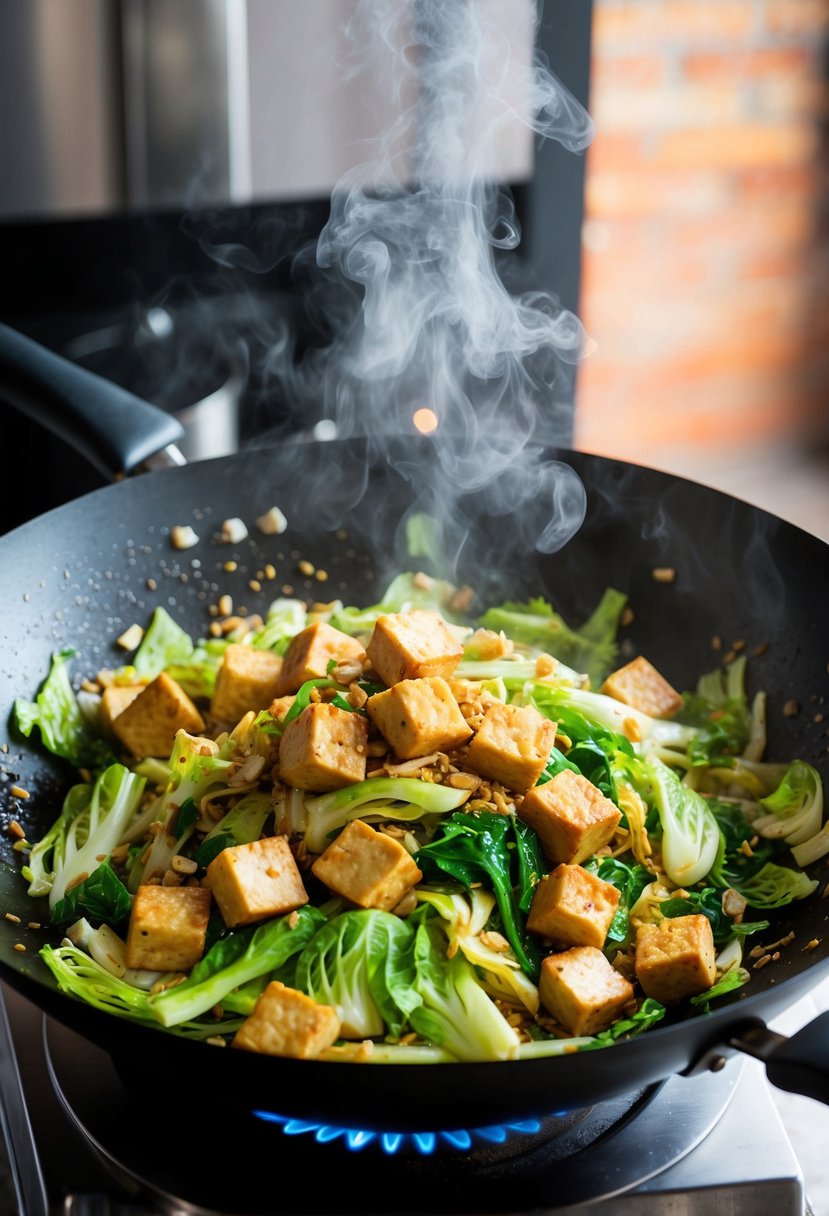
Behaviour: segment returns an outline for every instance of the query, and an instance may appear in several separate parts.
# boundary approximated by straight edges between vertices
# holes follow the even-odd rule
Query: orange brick
[[[700,174],[690,175],[680,171],[642,170],[635,172],[617,171],[591,172],[587,177],[585,193],[587,207],[592,216],[634,216],[660,214],[668,210],[676,216],[684,213],[709,214],[723,209],[729,198],[729,185],[726,178]]]
[[[666,130],[735,124],[751,118],[750,96],[743,81],[738,78],[733,80],[700,84],[688,82],[649,88],[605,89],[594,87],[591,108],[591,114],[599,130],[615,132],[644,132],[654,135]]]
[[[678,42],[700,36],[708,43],[714,37],[718,42],[743,36],[753,29],[756,6],[753,0],[662,0],[658,4],[650,0],[622,4],[597,4],[593,16],[593,35],[595,46],[600,49],[618,43],[653,44],[656,40]]]
[[[740,199],[746,201],[775,202],[785,197],[790,203],[794,199],[810,201],[818,196],[821,187],[818,166],[807,162],[801,164],[786,166],[765,166],[743,170],[738,176],[736,183]]]
[[[798,123],[763,124],[746,122],[718,127],[682,130],[667,133],[660,138],[654,162],[663,167],[696,168],[730,172],[741,168],[798,165],[813,158],[816,142],[815,133],[806,125]]]
[[[741,46],[725,52],[699,52],[686,55],[684,62],[684,73],[690,79],[696,81],[710,81],[742,79],[761,77],[767,80],[770,75],[781,76],[792,74],[802,74],[812,69],[814,62],[814,50],[803,46],[783,47],[754,47]]]
[[[645,142],[646,138],[645,133],[638,133],[598,130],[586,154],[587,162],[587,176],[600,170],[630,170],[646,162]]]
[[[634,87],[648,87],[661,84],[665,78],[666,58],[661,54],[656,52],[636,55],[611,55],[603,53],[601,46],[597,54],[593,54],[591,68],[592,88],[616,90]]]
[[[766,11],[767,26],[773,33],[791,33],[820,34],[829,29],[829,8],[824,0],[769,0]]]

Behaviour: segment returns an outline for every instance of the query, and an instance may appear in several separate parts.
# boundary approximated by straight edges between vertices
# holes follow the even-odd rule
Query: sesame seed
[[[795,699],[791,699],[784,704],[783,709],[783,715],[786,717],[793,717],[798,715],[800,711],[800,707],[799,702]]]
[[[30,921],[27,925],[28,928],[34,930],[39,930],[42,926],[40,922],[34,921]]]
[[[805,945],[804,950],[810,951],[816,949],[820,944],[820,939],[813,938]]]
[[[13,818],[10,822],[7,829],[9,834],[21,839],[25,839],[25,834],[24,830],[17,820]]]
[[[153,591],[157,590],[158,585],[155,579],[151,578],[148,578],[145,584],[148,590]]]
[[[315,567],[310,561],[304,560],[298,562],[298,571],[305,576],[312,576],[315,572]]]
[[[711,648],[718,651],[722,649],[722,640],[720,636],[714,635],[711,640]]]
[[[653,580],[659,583],[665,584],[674,583],[676,576],[676,570],[672,567],[657,567],[652,569],[652,576]]]
[[[254,592],[258,592],[261,590],[261,586],[260,582],[256,579],[251,579],[248,583],[249,589]]]
[[[229,573],[235,572],[238,567],[236,561],[230,560],[223,563],[223,570]]]
[[[218,1046],[222,1047],[226,1046],[226,1041],[222,1037],[218,1036],[210,1036],[204,1041],[207,1043],[214,1046]]]
[[[11,922],[17,924],[21,923],[21,918],[13,913],[8,912],[4,914],[6,919]]]
[[[276,568],[271,564],[269,563],[264,566],[264,573],[267,579],[272,580],[276,578]]]
[[[314,577],[317,579],[315,580],[322,582],[327,581],[328,577],[328,572],[322,569],[316,570]]]
[[[29,791],[23,787],[15,784],[10,787],[10,793],[15,797],[19,799],[26,800],[31,796]]]
[[[14,950],[21,953],[26,951],[26,946],[22,943],[14,943]]]

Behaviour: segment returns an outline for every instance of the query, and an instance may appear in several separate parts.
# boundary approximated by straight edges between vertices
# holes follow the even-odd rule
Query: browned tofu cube
[[[335,1007],[319,1004],[301,991],[287,987],[278,981],[271,981],[258,998],[253,1013],[244,1021],[231,1042],[233,1047],[270,1055],[305,1059],[314,1058],[336,1041],[340,1033],[340,1017]]]
[[[205,881],[215,898],[225,923],[230,927],[248,924],[269,917],[283,915],[303,906],[308,902],[308,896],[286,836],[264,837],[254,842],[225,848],[208,864]]]
[[[133,702],[147,685],[141,684],[133,685],[112,685],[104,689],[101,697],[100,710],[100,721],[103,729],[112,732],[114,719],[120,715],[127,706]]]
[[[267,707],[274,698],[283,662],[281,657],[269,650],[259,650],[250,645],[230,644],[225,651],[217,674],[215,689],[211,704],[211,713],[217,721],[234,725],[250,710],[258,711]]]
[[[369,697],[366,708],[368,715],[398,757],[406,759],[427,755],[436,751],[450,751],[460,746],[468,740],[472,732],[463,716],[448,684],[443,677],[425,677],[417,679],[400,681],[387,690]]]
[[[665,919],[658,924],[643,924],[638,927],[636,937],[635,965],[636,977],[645,994],[665,1004],[671,1004],[701,992],[712,986],[716,979],[715,948],[711,924],[707,917],[700,913]]]
[[[364,662],[365,650],[357,640],[336,629],[326,622],[315,622],[296,634],[284,655],[282,667],[273,696],[279,697],[297,692],[303,683],[311,679],[326,677],[331,660],[338,664],[346,661]]]
[[[518,816],[537,832],[544,857],[552,864],[577,864],[584,861],[609,842],[621,818],[621,813],[611,800],[581,774],[565,769],[548,781],[529,790],[518,807]]]
[[[541,879],[535,889],[527,920],[527,929],[562,946],[591,946],[599,948],[603,946],[620,900],[620,892],[611,884],[589,873],[580,866],[562,864]]]
[[[415,609],[408,612],[378,616],[366,650],[370,663],[381,681],[390,687],[400,681],[439,676],[448,680],[463,656],[463,647],[444,619],[437,612]]]
[[[155,884],[139,885],[133,899],[126,945],[126,966],[136,970],[188,972],[202,957],[211,904],[211,891],[202,887],[165,887]]]
[[[411,888],[421,880],[422,874],[409,853],[400,843],[383,833],[377,831],[361,820],[355,819],[346,826],[328,848],[316,859],[311,868],[314,875],[333,891],[358,906],[391,911]]]
[[[639,656],[608,676],[601,687],[602,692],[644,713],[657,718],[672,717],[683,705],[683,698],[646,658]]]
[[[308,706],[285,727],[279,743],[279,764],[280,778],[285,784],[301,789],[316,792],[330,791],[363,780],[366,772],[368,726],[365,717],[356,712],[343,710],[329,703],[320,702]]]
[[[288,711],[295,701],[295,695],[287,695],[281,697],[275,698],[268,707],[268,711],[271,717],[276,721],[280,721],[284,719]]]
[[[204,719],[187,693],[166,673],[162,673],[146,685],[137,697],[119,713],[113,722],[113,731],[135,757],[170,757],[177,731],[182,729],[191,734],[199,734],[204,728]]]
[[[627,1006],[634,998],[634,986],[616,971],[599,948],[590,946],[576,946],[564,952],[547,956],[542,960],[539,984],[540,1002],[553,1018],[573,1036],[594,1035],[606,1029],[621,1016]]]
[[[467,766],[480,775],[499,782],[510,789],[525,790],[534,785],[546,765],[555,742],[556,726],[532,706],[518,706],[495,703],[486,710],[482,723],[470,743],[467,754]]]

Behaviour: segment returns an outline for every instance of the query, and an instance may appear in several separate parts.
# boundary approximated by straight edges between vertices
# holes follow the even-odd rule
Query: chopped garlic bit
[[[248,535],[248,530],[242,518],[234,517],[225,520],[222,524],[220,535],[222,541],[228,543],[236,543],[245,539]]]
[[[257,518],[256,523],[259,530],[266,534],[278,534],[284,532],[287,527],[287,519],[278,507],[271,507],[267,512]]]
[[[135,622],[116,639],[118,645],[123,649],[127,651],[135,650],[139,646],[144,634],[143,628]]]
[[[193,529],[188,525],[176,525],[171,530],[170,536],[173,547],[180,550],[192,547],[198,543],[200,539]]]

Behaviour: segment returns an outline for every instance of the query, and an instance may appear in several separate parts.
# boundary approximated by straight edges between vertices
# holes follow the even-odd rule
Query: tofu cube
[[[701,992],[712,986],[716,979],[715,946],[710,921],[701,913],[672,918],[665,918],[658,924],[643,924],[638,927],[636,937],[635,964],[636,977],[645,994],[665,1004],[671,1004]]]
[[[550,955],[542,960],[539,984],[540,1002],[553,1018],[573,1036],[592,1035],[606,1029],[621,1016],[627,1006],[634,998],[634,986],[617,972],[599,948],[591,946],[576,946],[564,952]]]
[[[139,886],[133,898],[126,945],[126,964],[128,968],[141,970],[188,972],[202,957],[211,905],[211,892],[203,887],[165,887],[154,884],[144,884]]]
[[[113,719],[113,732],[135,757],[170,757],[177,731],[182,729],[191,734],[201,734],[205,725],[203,717],[187,693],[167,673],[163,672],[143,688],[143,690]]]
[[[268,707],[268,711],[271,717],[276,721],[282,721],[295,700],[295,695],[287,695],[273,699]]]
[[[472,732],[463,716],[448,684],[443,677],[425,677],[417,679],[400,681],[388,689],[369,697],[366,707],[369,717],[400,759],[410,759],[439,751],[450,751],[466,743]]]
[[[100,720],[102,728],[109,732],[113,732],[113,722],[123,711],[145,688],[146,684],[136,684],[134,685],[112,685],[104,689],[101,697],[100,708]]]
[[[377,619],[366,649],[372,667],[383,683],[390,687],[400,681],[439,676],[448,680],[463,656],[463,646],[443,619],[437,612],[415,609],[405,613],[381,614]]]
[[[601,791],[582,775],[565,768],[548,782],[528,790],[517,809],[518,816],[537,832],[544,857],[553,865],[581,863],[610,841],[621,818],[621,812]]]
[[[314,875],[335,893],[361,907],[391,911],[422,877],[422,873],[406,849],[397,841],[373,828],[360,819],[355,819],[346,826],[337,837],[314,862],[311,868]]]
[[[340,1016],[333,1006],[319,1004],[302,992],[287,987],[278,981],[271,981],[257,1000],[253,1013],[244,1022],[232,1040],[232,1047],[270,1055],[306,1059],[314,1058],[336,1041],[340,1033]]]
[[[615,886],[589,873],[578,865],[562,864],[541,879],[535,889],[527,920],[527,929],[561,946],[588,946],[602,948],[620,900],[620,893]]]
[[[356,712],[343,710],[329,703],[312,703],[285,727],[279,743],[279,763],[280,779],[287,785],[314,792],[325,792],[364,780],[366,771],[368,727],[366,717]]]
[[[282,665],[273,696],[278,697],[297,692],[303,683],[310,679],[321,678],[327,676],[329,664],[332,660],[337,664],[348,661],[364,662],[366,656],[363,646],[355,639],[336,629],[326,622],[314,622],[294,636],[284,656]]]
[[[534,785],[546,765],[555,742],[556,726],[532,706],[517,706],[494,703],[486,710],[482,723],[470,743],[467,754],[467,766],[482,776],[496,781],[513,790],[525,790]]]
[[[684,704],[682,697],[649,661],[641,655],[608,676],[601,687],[602,692],[644,713],[656,718],[672,717]]]
[[[220,722],[235,725],[250,710],[258,711],[267,707],[276,695],[276,689],[283,663],[283,659],[272,651],[257,649],[250,645],[230,644],[225,651],[217,674],[215,689],[211,704],[211,714]]]
[[[214,896],[225,923],[231,928],[255,922],[268,917],[283,915],[303,906],[308,902],[308,896],[286,836],[264,837],[254,842],[225,848],[207,866],[205,881]]]

